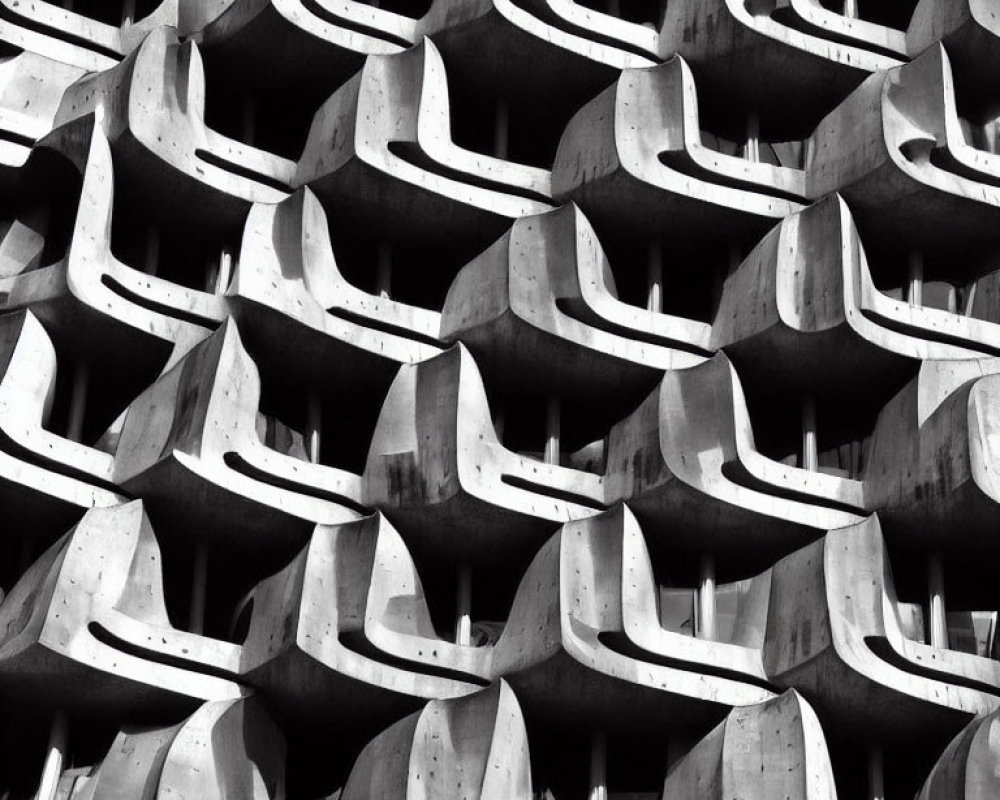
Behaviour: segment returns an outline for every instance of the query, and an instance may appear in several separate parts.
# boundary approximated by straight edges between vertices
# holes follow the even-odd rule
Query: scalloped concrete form
[[[995,0],[13,0],[0,0],[0,800],[995,800],[1000,794],[1000,95],[1000,9]]]

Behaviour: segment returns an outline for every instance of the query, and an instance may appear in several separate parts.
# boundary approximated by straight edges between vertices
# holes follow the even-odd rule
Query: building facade
[[[37,0],[0,0],[0,799],[384,800],[995,800],[1000,797],[1000,583],[994,573],[1000,551],[1000,6],[992,0]]]

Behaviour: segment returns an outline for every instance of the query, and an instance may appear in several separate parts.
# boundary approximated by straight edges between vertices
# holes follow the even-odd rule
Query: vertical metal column
[[[192,577],[192,586],[188,628],[191,633],[200,634],[204,633],[204,625],[206,602],[208,571],[208,560],[209,556],[208,545],[204,540],[200,540],[195,544]]]
[[[551,395],[547,398],[546,407],[546,440],[544,454],[544,459],[546,463],[558,465],[560,461],[560,438],[561,416],[560,400],[557,396]]]
[[[75,364],[66,438],[74,442],[82,442],[82,437],[84,420],[86,409],[86,401],[89,379],[89,369],[87,363],[81,359]]]
[[[322,409],[319,394],[314,392],[308,397],[306,429],[306,447],[308,457],[311,463],[319,463],[321,450],[322,420]]]
[[[929,555],[928,562],[929,618],[929,642],[932,647],[943,649],[948,649],[948,637],[942,557],[939,552],[934,552]]]
[[[68,747],[69,719],[65,711],[56,711],[53,721],[48,744],[48,750],[44,764],[38,790],[35,796],[35,800],[55,800],[59,779],[63,769]]]
[[[590,785],[589,800],[607,800],[607,738],[603,732],[592,733],[591,744],[590,775]]]
[[[815,472],[819,470],[818,456],[816,410],[815,398],[811,396],[805,396],[802,401],[802,467],[807,470]]]
[[[376,293],[379,297],[387,299],[391,298],[392,262],[392,244],[384,243],[378,246],[376,281]]]
[[[698,598],[698,638],[709,640],[716,640],[716,590],[715,561],[713,556],[709,554],[703,554],[700,560]]]
[[[648,259],[648,283],[647,310],[656,313],[662,313],[663,307],[663,268],[662,245],[659,240],[655,240],[650,243]]]
[[[870,745],[868,755],[868,768],[869,800],[885,800],[884,779],[884,771],[883,752],[881,747],[877,745]]]
[[[458,567],[458,575],[456,612],[456,644],[463,646],[471,646],[471,607],[472,573],[471,565],[463,564]]]
[[[909,254],[908,271],[908,287],[907,298],[910,306],[915,307],[922,307],[922,291],[924,276],[924,264],[923,255],[920,251],[914,250]]]

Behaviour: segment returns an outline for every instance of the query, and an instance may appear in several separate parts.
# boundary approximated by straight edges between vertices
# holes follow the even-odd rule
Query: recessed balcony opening
[[[869,439],[882,408],[915,374],[919,365],[915,363],[896,370],[883,370],[884,374],[868,381],[865,392],[836,397],[792,391],[775,392],[772,380],[766,376],[757,377],[746,369],[737,371],[746,401],[756,449],[767,458],[796,467],[806,468],[805,445],[807,407],[812,404],[814,411],[814,429],[819,472],[845,478],[859,479],[863,477]]]
[[[22,709],[20,700],[16,699],[11,703],[5,703],[4,718],[0,725],[0,747],[4,748],[0,760],[0,796],[8,798],[34,798],[39,787],[54,715],[37,709],[31,714]],[[108,718],[90,714],[69,717],[62,775],[59,784],[60,791],[57,796],[66,797],[69,790],[75,786],[78,794],[92,768],[105,758],[123,724],[149,722],[151,715],[138,713],[125,720]],[[179,721],[171,719],[166,725]]]
[[[695,248],[667,237],[657,241],[642,241],[634,236],[616,238],[605,236],[598,230],[600,241],[608,259],[619,300],[639,308],[649,308],[651,283],[650,261],[654,257],[653,248],[657,250],[662,287],[660,294],[660,313],[711,324],[721,294],[723,283],[734,261],[741,260],[749,250],[747,244],[734,239],[724,241],[728,237],[717,237],[723,241],[706,242]]]
[[[205,69],[205,123],[211,130],[249,146],[294,161],[301,157],[315,112],[329,96],[329,88],[320,81],[287,81],[271,86],[264,84],[246,71],[241,64],[205,48],[201,53]]]
[[[920,790],[928,772],[948,742],[947,738],[928,744],[927,730],[917,731],[890,746],[883,743],[867,742],[854,725],[851,729],[836,729],[824,719],[824,732],[832,763],[837,793],[839,798],[855,798],[878,797],[888,800],[912,800]],[[881,774],[884,792],[880,794],[874,794],[869,782],[874,759],[881,762]],[[924,734],[924,741],[919,740],[920,734]]]
[[[529,709],[524,709],[531,757],[532,783],[536,797],[558,800],[594,796],[593,778],[600,780],[609,800],[660,800],[669,767],[689,752],[711,728],[702,724],[695,730],[678,719],[671,725],[657,730],[627,733],[619,729],[598,730],[591,719],[559,725],[533,716]],[[595,758],[603,762],[603,767],[594,768]]]
[[[200,530],[173,531],[159,522],[164,515],[151,508],[147,508],[161,551],[164,596],[170,624],[175,629],[237,644],[245,642],[253,606],[247,595],[258,583],[284,568],[307,542],[287,547],[263,557],[251,548],[238,545],[238,537],[224,541],[212,541],[200,538]]]
[[[911,543],[890,539],[888,550],[904,636],[913,641],[982,658],[1000,659],[1000,639],[997,634],[1000,591],[989,579],[991,558],[957,552],[940,552],[917,548]]]
[[[97,446],[99,439],[130,403],[155,377],[158,370],[169,354],[162,351],[162,361],[151,360],[146,367],[130,367],[111,358],[95,356],[91,351],[83,354],[69,348],[60,336],[55,342],[57,359],[56,382],[53,402],[47,419],[43,419],[44,428],[53,433],[90,446]],[[79,331],[77,344],[86,339],[86,330]]]
[[[52,714],[40,714],[37,708],[24,708],[22,702],[25,698],[5,698],[4,714],[0,721],[0,796],[6,795],[11,798],[31,798],[35,796],[44,761],[52,720]]]
[[[448,73],[451,137],[456,144],[470,151],[516,163],[524,164],[544,169],[551,169],[560,137],[568,119],[554,116],[541,104],[535,105],[520,98],[507,98],[494,91],[483,91],[483,84],[470,83],[465,75]]]
[[[310,432],[318,420],[319,464],[348,471],[359,475],[363,473],[368,451],[388,385],[354,382],[332,363],[325,377],[302,383],[302,375],[297,378],[256,358],[261,381],[260,413],[266,420],[258,425],[261,442],[287,455],[305,461],[312,461]]]
[[[745,96],[733,91],[731,87],[701,80],[698,68],[692,67],[697,91],[697,109],[701,141],[704,146],[722,154],[762,163],[798,170],[804,169],[806,156],[806,141],[813,131],[815,123],[802,124],[801,120],[787,118],[777,110],[771,109],[763,113]]]
[[[42,148],[35,150],[19,176],[17,187],[0,206],[0,276],[11,276],[52,265],[64,257],[70,245],[80,194],[81,178],[78,170],[69,160],[51,150]]]
[[[820,0],[821,5],[829,11],[846,16],[904,32],[909,26],[910,20],[919,0],[893,0],[889,2],[882,0]]]
[[[502,88],[484,89],[485,84],[474,75],[466,75],[458,67],[450,68],[447,55],[442,53],[448,74],[452,140],[459,146],[474,152],[544,169],[552,169],[561,136],[572,115],[598,92],[582,91],[571,86],[561,87],[557,95],[550,94],[539,97],[525,95],[505,96]]]
[[[134,270],[163,279],[184,288],[212,294],[224,292],[227,287],[219,285],[220,275],[233,275],[243,229],[244,216],[234,222],[223,222],[208,213],[200,217],[186,215],[182,218],[154,198],[149,186],[139,181],[116,165],[111,233],[111,253],[118,260]],[[228,268],[221,268],[224,257],[230,260]]]
[[[414,19],[419,19],[429,10],[432,4],[432,0],[353,0],[354,3],[380,9]]]
[[[734,558],[730,555],[691,552],[664,545],[654,529],[647,525],[643,531],[652,562],[658,593],[656,600],[660,625],[666,631],[696,638],[706,638],[706,631],[712,631],[711,639],[718,642],[731,643],[742,641],[750,618],[754,612],[753,599],[750,595],[753,578],[770,566],[772,561],[756,563],[760,559]],[[710,581],[712,603],[707,606],[702,595]],[[713,605],[715,615],[708,621],[702,609]]]
[[[143,19],[159,7],[163,0],[64,0],[61,4],[56,2],[51,4],[66,9],[89,19],[114,27],[119,27],[129,21],[133,22]]]
[[[576,4],[592,10],[607,14],[629,22],[645,25],[656,30],[661,26],[665,7],[665,0],[575,0]]]
[[[521,578],[535,555],[534,551],[514,556],[504,556],[500,562],[494,561],[487,565],[457,562],[451,555],[426,550],[418,539],[406,543],[419,575],[436,636],[443,641],[464,644],[474,647],[489,647],[496,643],[504,631]],[[468,642],[461,641],[459,620],[463,615],[468,617]],[[405,538],[405,527],[397,528]]]
[[[439,248],[423,247],[415,245],[396,245],[388,241],[378,242],[358,239],[352,227],[338,224],[336,213],[331,211],[329,228],[337,267],[347,282],[364,292],[423,309],[440,312],[452,282],[464,264],[451,267],[442,261]]]
[[[346,782],[353,766],[365,745],[386,727],[363,722],[349,726],[342,726],[336,731],[316,730],[300,725],[286,725],[282,731],[288,744],[285,774],[286,797],[290,800],[309,800],[313,798],[338,797]]]
[[[997,291],[994,287],[1000,267],[1000,238],[986,247],[964,248],[957,242],[947,240],[939,250],[903,249],[905,243],[880,244],[859,224],[861,242],[865,249],[869,270],[876,288],[883,294],[895,300],[910,303],[915,306],[1000,322],[1000,315],[991,316],[990,305],[983,300]]]

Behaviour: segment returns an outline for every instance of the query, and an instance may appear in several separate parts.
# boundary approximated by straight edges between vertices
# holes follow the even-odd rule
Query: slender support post
[[[65,711],[57,711],[53,720],[48,745],[48,750],[35,800],[55,800],[60,776],[62,772],[68,748],[69,720]]]
[[[322,428],[322,411],[320,398],[318,393],[312,393],[308,398],[306,427],[307,451],[310,462],[315,464],[320,462],[320,455]]]
[[[135,19],[135,9],[136,5],[135,0],[124,0],[122,14],[121,23],[122,27],[131,25]]]
[[[500,98],[497,102],[495,116],[494,145],[494,153],[496,158],[501,159],[507,159],[509,150],[509,103],[504,99]]]
[[[224,294],[228,288],[232,275],[232,264],[233,260],[231,251],[228,247],[224,247],[220,253],[219,266],[214,289],[215,294]]]
[[[850,475],[851,478],[857,478],[860,476],[861,470],[860,458],[861,450],[860,442],[853,440],[850,444],[850,461],[849,465]]]
[[[715,565],[714,557],[709,554],[703,554],[700,561],[700,570],[698,596],[698,638],[712,641],[716,640],[716,588]]]
[[[747,135],[745,153],[746,159],[755,163],[760,161],[760,122],[759,115],[756,111],[752,111],[748,114],[747,121]]]
[[[472,574],[471,566],[467,564],[461,564],[458,570],[456,629],[456,644],[463,646],[471,646],[471,608]]]
[[[202,634],[204,630],[208,570],[208,561],[209,557],[208,544],[203,540],[198,540],[195,546],[191,598],[188,629],[191,633]]]
[[[870,745],[868,753],[868,779],[869,789],[868,796],[869,800],[885,800],[883,751],[881,747],[877,745]]]
[[[920,251],[914,250],[909,254],[909,268],[908,301],[910,306],[914,307],[918,307],[922,306],[922,291],[924,276],[924,267],[923,256]]]
[[[663,305],[663,269],[662,246],[661,241],[655,240],[650,243],[648,263],[648,283],[647,310],[656,313],[662,313]]]
[[[844,16],[850,19],[854,19],[858,18],[858,0],[845,0],[844,5]]]
[[[591,739],[590,778],[590,785],[589,800],[607,800],[608,796],[607,787],[607,736],[602,732],[594,732]]]
[[[376,289],[376,294],[380,297],[387,299],[391,297],[392,257],[392,246],[387,243],[379,245],[377,260]]]
[[[547,397],[546,408],[546,441],[544,453],[544,459],[546,463],[559,465],[560,460],[560,429],[561,425],[560,412],[560,399],[553,394]]]
[[[150,226],[147,236],[145,257],[144,261],[145,267],[145,271],[148,275],[155,276],[158,272],[160,252],[160,234],[158,229],[154,226]]]
[[[932,552],[928,559],[929,622],[929,642],[932,647],[943,649],[948,649],[948,637],[942,557],[939,552]]]
[[[802,401],[802,468],[814,472],[819,470],[818,456],[816,410],[815,398],[811,396],[805,396]]]
[[[218,260],[208,255],[206,259],[207,276],[205,283],[205,291],[209,293],[214,293],[218,284],[219,272],[220,272]]]
[[[66,438],[74,442],[80,442],[82,438],[89,378],[89,370],[86,361],[80,360],[75,365]]]

